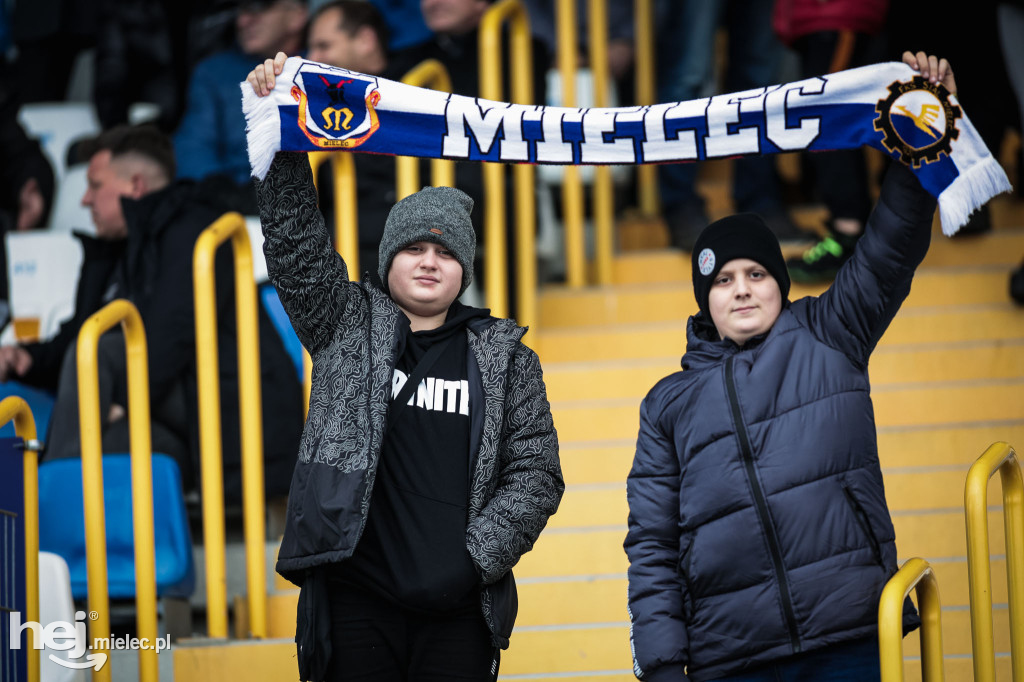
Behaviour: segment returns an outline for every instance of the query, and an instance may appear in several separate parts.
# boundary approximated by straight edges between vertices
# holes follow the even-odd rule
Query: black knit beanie
[[[692,274],[695,297],[701,311],[708,315],[709,294],[713,281],[723,266],[731,260],[743,258],[752,260],[764,266],[777,282],[784,302],[788,300],[791,282],[778,240],[760,216],[752,213],[742,213],[726,217],[710,224],[700,234],[693,249]]]
[[[462,267],[462,284],[459,292],[460,296],[472,281],[476,242],[476,238],[470,215],[474,204],[472,198],[459,189],[448,187],[425,187],[420,191],[403,199],[393,206],[388,216],[379,246],[379,275],[384,286],[388,288],[388,273],[394,256],[407,245],[420,241],[426,241],[440,244],[453,254]]]

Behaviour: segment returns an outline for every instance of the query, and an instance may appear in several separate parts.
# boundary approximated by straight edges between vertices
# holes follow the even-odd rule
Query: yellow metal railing
[[[586,268],[583,207],[584,201],[582,180],[577,166],[565,166],[563,170],[562,187],[562,209],[565,238],[566,264],[566,284],[573,289],[583,287],[586,282]],[[558,40],[557,61],[560,78],[562,106],[575,107],[577,102],[576,87],[577,53],[576,0],[558,0],[556,11],[556,21]]]
[[[501,101],[503,88],[502,77],[502,25],[510,24],[511,82],[511,99],[518,104],[533,104],[533,79],[532,50],[528,12],[520,0],[500,0],[487,9],[481,21],[479,35],[480,71],[480,94],[483,99]],[[485,288],[488,305],[496,317],[508,317],[506,230],[506,206],[504,164],[486,162],[483,169],[485,188]],[[530,325],[536,321],[537,266],[536,261],[536,221],[534,168],[524,162],[513,167],[515,202],[518,319],[521,324]]]
[[[243,490],[243,507],[250,631],[252,637],[266,637],[266,601],[264,489],[258,306],[251,247],[244,219],[239,213],[228,213],[206,228],[195,243],[193,262],[197,370],[200,428],[204,541],[206,555],[208,630],[210,637],[227,637],[227,617],[221,423],[215,278],[215,258],[218,247],[229,239],[233,245],[238,349],[238,368]]]
[[[413,68],[402,79],[402,83],[418,87],[424,87],[444,92],[453,92],[450,76],[444,65],[436,59],[428,59]],[[398,201],[420,190],[419,167],[419,159],[415,157],[400,156],[396,158],[396,192]],[[446,159],[431,159],[431,181],[434,186],[455,187],[455,167],[453,161]]]
[[[881,676],[882,682],[901,682],[904,678],[903,647],[903,603],[912,590],[916,588],[922,624],[920,634],[923,682],[940,682],[944,679],[941,622],[941,607],[937,583],[933,570],[924,559],[912,558],[890,579],[883,590],[879,606],[879,641]]]
[[[350,280],[359,281],[358,232],[358,206],[356,190],[356,172],[354,159],[351,153],[312,152],[308,154],[315,185],[317,181],[317,171],[323,163],[330,162],[332,167],[334,202],[335,234],[335,248],[345,261],[349,271]]]
[[[142,321],[136,308],[128,300],[118,299],[110,303],[86,320],[79,331],[77,346],[79,410],[81,442],[83,493],[86,540],[87,580],[89,609],[98,617],[89,625],[93,642],[109,642],[110,630],[101,435],[97,352],[100,336],[116,325],[121,324],[125,339],[128,380],[128,412],[130,439],[136,594],[137,636],[152,642],[157,638],[157,613],[149,389],[146,339]],[[139,679],[143,682],[152,682],[158,679],[157,651],[152,648],[138,651]],[[96,682],[110,682],[112,668],[107,664],[93,674]],[[109,656],[109,649],[95,646],[93,652]]]
[[[595,275],[597,284],[610,284],[612,277],[612,262],[614,250],[614,193],[610,166],[596,166],[594,170],[594,183],[592,197],[592,208],[595,231]],[[594,83],[594,106],[600,108],[609,107],[609,90],[610,74],[608,62],[607,0],[589,0],[588,25],[590,66]]]
[[[1012,679],[1016,682],[1024,682],[1024,488],[1020,464],[1013,448],[1005,442],[996,442],[969,469],[965,489],[965,512],[966,516],[974,672],[975,682],[995,682],[995,672],[990,554],[988,526],[988,482],[997,471],[1001,477],[1004,521],[1012,666]]]
[[[651,105],[656,103],[655,82],[655,65],[654,48],[656,41],[652,8],[652,0],[634,0],[634,17],[635,97],[637,105]],[[660,214],[660,202],[656,167],[651,164],[637,166],[637,190],[641,214],[646,217],[653,217]]]
[[[26,587],[25,621],[39,622],[39,515],[38,492],[38,441],[35,421],[29,406],[23,398],[11,396],[0,401],[0,427],[13,420],[16,435],[24,441],[23,467],[24,487],[24,535]],[[35,650],[35,634],[32,628],[27,629],[27,670],[29,682],[40,682],[40,653]]]

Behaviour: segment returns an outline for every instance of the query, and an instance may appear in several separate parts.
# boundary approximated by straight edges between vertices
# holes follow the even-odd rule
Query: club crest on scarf
[[[380,127],[375,107],[380,100],[376,78],[345,70],[310,64],[300,68],[296,74],[291,92],[292,96],[299,102],[298,125],[307,138],[315,145],[322,148],[352,148],[361,145]]]
[[[875,109],[878,114],[874,121],[874,130],[884,132],[882,143],[887,150],[898,155],[903,162],[916,168],[928,163],[938,161],[941,155],[951,154],[951,144],[960,134],[955,122],[962,116],[961,108],[950,102],[950,93],[943,85],[931,83],[921,76],[914,76],[909,82],[895,81],[888,86],[889,95],[878,101]]]

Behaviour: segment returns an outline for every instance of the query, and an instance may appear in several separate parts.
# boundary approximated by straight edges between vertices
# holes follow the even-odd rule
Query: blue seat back
[[[88,595],[81,459],[74,458],[42,462],[39,469],[40,549],[60,555],[68,563],[74,599],[83,599]],[[175,460],[167,455],[154,453],[152,458],[157,594],[162,597],[186,598],[194,591],[195,575],[192,543],[179,470]],[[129,599],[135,597],[135,576],[130,455],[126,454],[103,455],[103,476],[109,596],[113,599]]]
[[[38,436],[41,440],[45,438],[55,399],[54,395],[50,392],[15,381],[0,382],[0,400],[13,395],[24,399],[32,412]],[[13,421],[0,428],[0,437],[11,437],[15,435]]]
[[[278,293],[271,283],[267,283],[260,286],[259,290],[262,303],[283,342],[286,351],[294,364],[300,383],[303,379],[303,365],[302,346],[280,301]]]

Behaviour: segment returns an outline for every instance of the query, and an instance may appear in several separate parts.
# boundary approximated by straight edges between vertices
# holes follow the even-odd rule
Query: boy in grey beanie
[[[379,276],[387,289],[388,273],[395,254],[408,244],[420,241],[426,241],[440,244],[450,251],[462,268],[462,283],[458,296],[462,294],[472,281],[476,242],[471,217],[474,202],[464,191],[450,187],[425,187],[421,190],[397,202],[389,213],[379,247]]]
[[[268,273],[313,364],[309,409],[289,496],[289,508],[276,571],[300,587],[296,639],[301,680],[400,682],[416,678],[493,682],[498,674],[499,650],[508,647],[518,605],[512,567],[532,548],[563,492],[557,441],[538,356],[521,341],[527,329],[456,300],[472,280],[476,240],[470,217],[474,202],[457,188],[429,187],[395,204],[387,219],[379,248],[380,288],[370,281],[353,282],[324,225],[306,155],[281,152],[257,188]],[[270,66],[257,66],[248,81],[282,66],[284,54]]]

